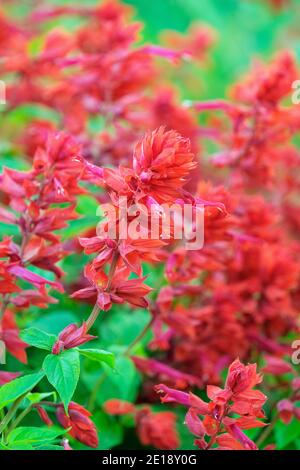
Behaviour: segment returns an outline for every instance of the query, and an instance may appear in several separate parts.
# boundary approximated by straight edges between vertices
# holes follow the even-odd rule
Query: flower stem
[[[277,422],[278,418],[278,414],[276,412],[270,423],[262,432],[258,437],[256,441],[256,444],[259,449],[261,445],[262,445],[272,432]]]
[[[19,423],[29,414],[31,410],[32,412],[32,405],[30,405],[30,406],[22,411],[16,418],[10,426],[8,430],[8,434],[19,425]]]
[[[6,428],[13,417],[19,405],[25,396],[27,394],[24,394],[16,400],[15,401],[12,405],[7,413],[3,419],[0,424],[0,433],[2,433]]]
[[[98,379],[95,384],[92,390],[88,403],[88,409],[92,412],[94,409],[98,391],[101,386],[104,382],[107,376],[106,372],[103,372]]]
[[[97,304],[95,304],[91,313],[86,322],[87,330],[88,331],[93,325],[98,317],[99,313],[100,313],[100,309]]]
[[[143,329],[140,333],[128,347],[125,351],[125,356],[128,356],[137,343],[139,343],[144,337],[148,331],[151,327],[154,321],[154,317],[152,316],[150,320]]]

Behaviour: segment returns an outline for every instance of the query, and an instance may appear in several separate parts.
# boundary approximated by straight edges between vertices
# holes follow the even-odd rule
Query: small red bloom
[[[59,405],[56,410],[56,414],[57,418],[60,423],[65,429],[70,428],[69,434],[75,439],[90,447],[94,448],[98,447],[98,439],[97,430],[95,424],[90,420],[91,413],[83,407],[75,402],[71,402],[68,409],[69,416],[66,415],[63,405]]]
[[[53,346],[52,351],[53,354],[59,354],[63,350],[70,349],[85,343],[91,340],[95,339],[95,336],[89,335],[87,332],[87,327],[85,322],[79,327],[75,324],[70,324],[59,334],[58,339]]]
[[[159,449],[171,450],[179,448],[179,438],[176,429],[176,415],[171,412],[165,412],[153,413],[150,409],[145,407],[136,413],[137,432],[140,440],[143,445],[152,446]]]
[[[41,406],[39,405],[35,405],[35,408],[41,419],[47,426],[49,426],[53,425],[53,423],[45,409]]]
[[[129,402],[124,400],[114,399],[109,399],[111,400],[107,400],[103,405],[103,408],[106,413],[110,415],[122,415],[130,413],[133,413],[135,410],[135,405]]]
[[[14,316],[11,310],[7,309],[2,319],[2,326],[0,323],[0,339],[3,340],[8,351],[22,363],[27,363],[27,358],[26,349],[28,346],[25,342],[20,339],[19,332]]]
[[[279,415],[281,419],[285,424],[289,424],[293,417],[294,413],[294,408],[293,404],[290,400],[286,399],[283,399],[277,403],[277,409],[279,413]]]

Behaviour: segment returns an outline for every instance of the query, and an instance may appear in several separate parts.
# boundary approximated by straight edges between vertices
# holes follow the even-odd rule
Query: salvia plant
[[[23,15],[14,15],[14,1],[6,2],[0,16],[0,74],[6,99],[1,114],[0,220],[1,224],[0,259],[0,450],[53,450],[130,448],[247,450],[300,448],[300,421],[299,335],[300,279],[299,154],[300,108],[292,103],[293,84],[300,76],[293,53],[280,49],[269,61],[256,60],[228,91],[227,96],[204,100],[196,78],[211,65],[212,50],[222,38],[207,24],[195,24],[184,34],[171,31],[164,33],[158,45],[140,41],[141,24],[135,21],[131,8],[117,0],[106,0],[96,5],[53,6],[50,2],[31,2]],[[178,213],[189,207],[194,238],[203,230],[203,243],[191,249],[184,239],[176,236]],[[275,11],[289,7],[287,1],[267,1]],[[181,95],[183,88],[195,87],[192,100],[185,100]],[[126,201],[126,216],[119,201]],[[200,213],[201,227],[194,222]]]

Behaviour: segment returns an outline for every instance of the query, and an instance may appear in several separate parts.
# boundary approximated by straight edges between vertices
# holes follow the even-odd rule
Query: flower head
[[[91,413],[83,407],[75,402],[71,402],[68,408],[68,412],[69,416],[66,415],[63,405],[59,405],[56,410],[56,415],[58,420],[62,426],[66,429],[70,428],[69,433],[73,438],[77,440],[90,447],[94,448],[98,447],[98,437],[96,427],[94,423],[90,420]]]

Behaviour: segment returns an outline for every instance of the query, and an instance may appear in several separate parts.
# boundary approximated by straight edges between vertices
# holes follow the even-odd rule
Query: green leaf
[[[38,347],[36,348],[47,350],[51,350],[56,340],[56,336],[55,335],[51,335],[43,331],[36,328],[29,328],[24,330],[20,333],[20,335],[22,340],[31,346]]]
[[[300,435],[300,428],[299,423],[295,418],[287,425],[279,421],[276,424],[275,430],[276,443],[276,447],[278,450],[282,450],[286,448],[290,444],[295,442]]]
[[[80,369],[80,365],[79,354],[77,350],[67,350],[58,355],[51,354],[46,357],[43,363],[43,368],[49,381],[57,391],[64,405],[66,412],[67,412],[69,404],[75,391],[79,379]]]
[[[64,450],[63,446],[52,444],[43,444],[43,445],[35,447],[35,450],[48,450],[46,451],[53,450],[60,450],[58,451]]]
[[[115,357],[113,353],[104,350],[98,349],[78,349],[78,352],[82,355],[93,361],[96,361],[101,363],[103,362],[110,366],[112,368],[116,367],[115,366]]]
[[[10,449],[16,447],[14,446],[33,445],[31,446],[47,444],[52,442],[52,441],[66,432],[65,430],[55,428],[37,427],[20,427],[15,429],[9,434],[7,438]]]
[[[22,377],[16,379],[4,385],[0,389],[0,409],[1,409],[21,396],[28,392],[37,385],[44,376],[44,372],[40,370],[40,372]]]

